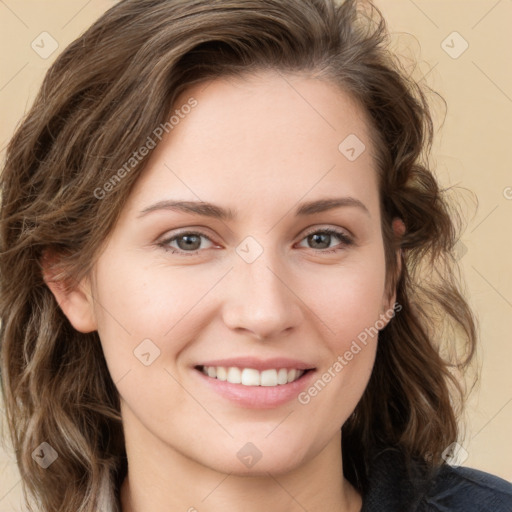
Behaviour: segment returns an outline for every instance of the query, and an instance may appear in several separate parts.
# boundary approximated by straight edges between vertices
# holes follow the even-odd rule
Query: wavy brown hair
[[[35,101],[10,142],[1,178],[0,251],[1,378],[8,427],[27,497],[34,497],[42,512],[91,512],[100,508],[99,495],[114,504],[127,464],[117,390],[107,369],[97,332],[83,334],[72,328],[43,279],[44,255],[59,255],[55,278],[70,288],[89,273],[147,160],[147,156],[101,200],[96,193],[146,141],[156,127],[165,123],[178,95],[193,84],[214,78],[268,69],[312,76],[340,86],[368,115],[379,181],[388,291],[396,290],[401,310],[380,333],[375,365],[368,385],[353,414],[342,427],[344,475],[362,492],[366,489],[369,463],[375,450],[398,445],[410,460],[417,459],[432,469],[443,464],[442,451],[459,437],[458,422],[466,392],[459,375],[471,366],[477,340],[476,321],[464,296],[454,251],[460,217],[437,182],[428,162],[433,136],[433,125],[426,90],[408,75],[388,46],[390,37],[381,12],[369,2],[320,0],[126,0],[114,6],[62,52],[48,71]],[[60,457],[45,471],[32,460],[33,449],[46,440]],[[394,217],[402,218],[407,230],[401,238],[394,237],[391,224]],[[402,272],[398,272],[397,249],[401,249]]]

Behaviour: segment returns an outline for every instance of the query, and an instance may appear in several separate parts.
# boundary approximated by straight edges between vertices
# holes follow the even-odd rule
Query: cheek
[[[376,247],[366,258],[354,259],[353,264],[340,267],[338,272],[327,272],[314,280],[315,286],[311,286],[308,293],[309,301],[320,320],[318,324],[325,334],[324,342],[329,354],[324,366],[319,370],[319,382],[304,399],[305,403],[326,387],[328,392],[321,391],[323,398],[317,403],[317,407],[328,405],[324,410],[339,411],[331,419],[334,426],[346,420],[348,413],[353,410],[360,399],[372,372],[377,346],[379,328],[382,328],[381,318],[385,278],[385,268],[383,254]]]
[[[298,401],[311,416],[317,419],[318,437],[334,435],[345,422],[356,407],[362,396],[370,378],[374,364],[378,339],[376,324],[380,317],[384,284],[384,267],[375,262],[371,265],[340,269],[339,276],[339,283],[333,283],[332,273],[325,281],[326,285],[330,283],[329,293],[321,293],[321,288],[316,288],[316,293],[312,294],[310,299],[323,325],[327,326],[323,340],[328,352],[316,378],[306,390],[298,396]],[[315,283],[323,284],[321,280]]]
[[[94,290],[95,312],[98,324],[98,331],[106,360],[114,380],[129,371],[140,369],[140,362],[137,358],[141,350],[143,354],[150,352],[150,359],[158,355],[152,368],[172,364],[186,346],[188,340],[193,339],[208,323],[210,319],[204,305],[207,301],[208,293],[223,274],[209,270],[192,272],[190,267],[169,269],[164,263],[154,263],[150,266],[144,265],[139,256],[118,258],[113,254],[105,254],[98,264],[95,281],[97,285]]]
[[[176,272],[171,281],[163,268],[144,267],[139,260],[127,258],[121,261],[112,256],[103,258],[97,266],[95,294],[95,312],[98,322],[98,331],[104,355],[111,377],[127,407],[134,407],[133,412],[144,418],[165,418],[177,407],[182,407],[186,399],[173,376],[178,378],[173,362],[184,347],[191,332],[191,327],[187,314],[211,285],[204,284],[204,290],[190,283],[190,274]]]
[[[128,258],[115,264],[105,258],[103,264],[98,265],[97,278],[98,285],[96,289],[97,301],[96,313],[99,325],[107,339],[112,331],[130,333],[131,337],[137,336],[161,338],[183,318],[187,311],[198,301],[202,294],[200,284],[195,280],[191,284],[190,273],[174,272],[171,280],[168,269],[155,267],[150,268],[141,264],[140,259]]]
[[[382,311],[385,279],[385,268],[383,259],[371,256],[366,259],[367,264],[363,264],[363,260],[341,267],[335,272],[332,267],[319,274],[315,274],[313,285],[304,286],[303,296],[309,297],[307,303],[315,311],[320,323],[324,326],[326,338],[330,340],[330,344],[338,353],[345,350],[347,345],[360,334],[376,324]]]

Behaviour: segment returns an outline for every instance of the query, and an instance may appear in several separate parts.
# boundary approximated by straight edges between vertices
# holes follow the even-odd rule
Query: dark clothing
[[[467,467],[444,465],[429,475],[419,465],[412,465],[408,471],[403,455],[397,450],[389,449],[382,452],[372,461],[368,481],[368,489],[364,494],[362,512],[512,512],[512,483],[488,473]]]

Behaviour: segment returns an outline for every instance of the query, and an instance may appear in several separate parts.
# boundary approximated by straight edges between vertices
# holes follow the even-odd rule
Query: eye
[[[194,255],[198,253],[202,247],[201,246],[201,239],[205,239],[212,243],[210,238],[203,233],[199,232],[181,232],[183,233],[176,234],[171,237],[166,238],[157,244],[165,250],[169,251],[173,254],[181,254]],[[170,245],[176,241],[177,247]]]
[[[344,249],[342,248],[355,244],[352,238],[342,231],[332,228],[324,228],[309,232],[303,240],[313,244],[313,246],[320,245],[320,247],[311,247],[314,249],[323,253],[333,253]],[[340,242],[334,249],[330,248],[330,243],[333,237],[339,238]],[[327,248],[330,250],[323,250]]]
[[[334,253],[344,249],[344,248],[354,244],[353,239],[344,232],[333,228],[325,228],[321,229],[317,229],[308,233],[302,240],[306,240],[313,245],[312,249],[323,254],[328,253]],[[202,247],[202,238],[213,244],[212,240],[204,233],[192,231],[186,231],[168,237],[157,243],[157,245],[172,254],[178,254],[190,256],[196,255],[203,249],[212,247]],[[332,248],[331,243],[333,237],[337,238],[340,242]]]

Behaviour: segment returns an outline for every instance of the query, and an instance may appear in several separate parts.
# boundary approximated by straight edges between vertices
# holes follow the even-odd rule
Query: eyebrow
[[[163,200],[143,209],[138,216],[138,218],[142,217],[152,212],[163,210],[191,213],[197,215],[215,218],[226,221],[235,219],[237,214],[231,209],[227,209],[211,203],[200,201],[185,201]],[[341,207],[356,207],[371,217],[369,210],[360,200],[352,197],[340,197],[336,198],[326,198],[302,203],[295,209],[295,216],[305,216],[323,212]]]

